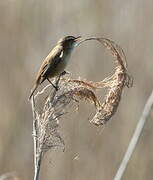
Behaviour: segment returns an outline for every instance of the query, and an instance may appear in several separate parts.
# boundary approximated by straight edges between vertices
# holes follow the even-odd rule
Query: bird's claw
[[[67,71],[64,70],[61,74],[61,76],[68,74],[71,74],[69,73],[71,72]]]
[[[54,87],[57,92],[59,90],[59,86],[57,85]]]

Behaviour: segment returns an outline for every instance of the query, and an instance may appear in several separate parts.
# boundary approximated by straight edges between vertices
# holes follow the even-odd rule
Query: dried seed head
[[[42,112],[38,112],[34,99],[31,100],[33,106],[32,107],[34,117],[34,121],[36,121],[36,128],[37,150],[38,155],[42,152],[44,153],[53,147],[61,146],[64,147],[64,142],[60,135],[59,130],[58,132],[59,122],[60,118],[66,113],[72,111],[73,104],[78,104],[82,100],[84,100],[91,103],[95,105],[96,112],[93,118],[90,122],[98,126],[106,123],[115,113],[118,107],[119,103],[121,99],[122,92],[125,86],[131,87],[133,81],[130,75],[128,74],[127,69],[126,57],[122,49],[116,44],[112,41],[108,39],[104,38],[88,38],[81,42],[84,42],[90,40],[95,40],[100,42],[105,48],[109,50],[115,59],[115,66],[114,73],[110,76],[99,82],[95,82],[79,79],[72,79],[69,77],[63,77],[59,83],[58,81],[59,90],[49,94],[43,105]],[[107,88],[107,91],[103,101],[100,101],[96,95],[96,91],[103,88]],[[48,84],[42,91],[37,93],[35,97],[39,98],[38,97],[44,93],[44,91],[50,87]]]

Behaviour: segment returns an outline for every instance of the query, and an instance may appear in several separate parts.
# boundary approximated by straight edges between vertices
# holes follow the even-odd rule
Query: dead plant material
[[[105,38],[88,38],[80,43],[90,40],[95,40],[101,43],[104,47],[110,51],[113,56],[115,60],[115,64],[114,73],[110,76],[99,82],[96,82],[79,79],[73,79],[68,76],[62,77],[60,81],[55,81],[59,88],[58,92],[55,90],[51,93],[48,96],[44,101],[42,110],[43,111],[39,112],[36,106],[40,95],[43,95],[46,89],[50,88],[50,85],[46,86],[42,91],[37,93],[31,100],[33,115],[33,132],[34,136],[35,166],[35,180],[38,178],[40,169],[41,160],[43,156],[46,152],[54,147],[62,146],[64,151],[65,146],[64,141],[61,137],[59,131],[59,120],[65,113],[72,112],[72,108],[76,105],[82,100],[92,103],[95,106],[96,112],[94,116],[90,121],[92,123],[98,126],[103,125],[114,115],[118,107],[119,103],[121,99],[122,92],[125,86],[131,87],[133,82],[132,77],[128,74],[127,67],[126,59],[125,55],[123,51],[117,44],[110,40]],[[107,88],[107,91],[103,101],[100,101],[96,95],[96,91],[103,88]]]

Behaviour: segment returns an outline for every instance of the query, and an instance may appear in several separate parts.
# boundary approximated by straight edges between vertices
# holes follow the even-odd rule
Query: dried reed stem
[[[35,110],[35,106],[34,97],[33,98],[32,96],[31,101],[33,116],[33,136],[34,152],[34,173],[35,171],[34,176],[34,180],[39,180],[40,167],[41,163],[41,159],[42,159],[40,154],[39,157],[37,151],[38,147],[37,134],[38,134],[37,131],[38,127],[37,122],[37,115]],[[38,163],[39,161],[40,163]]]
[[[140,118],[138,122],[135,130],[128,147],[126,152],[121,163],[117,172],[114,178],[114,180],[121,180],[122,177],[124,173],[130,159],[134,151],[138,141],[141,134],[146,121],[149,115],[151,109],[153,105],[153,90],[145,105],[144,109]]]

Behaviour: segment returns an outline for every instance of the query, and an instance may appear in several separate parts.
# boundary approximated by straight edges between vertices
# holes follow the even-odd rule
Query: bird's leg
[[[69,72],[63,71],[58,77],[57,82],[56,80],[56,85],[53,84],[49,79],[48,77],[47,79],[51,85],[55,88],[56,91],[58,91],[59,87],[58,88],[58,84],[62,75],[63,77],[65,74],[69,74]]]
[[[48,82],[54,87],[57,92],[58,90],[58,86],[54,85],[49,79],[50,78],[47,78]]]
[[[60,72],[60,76],[59,74],[57,81],[56,82],[56,86],[58,89],[58,83],[59,85],[60,78],[66,74],[68,74],[70,73],[64,70],[61,74]]]

